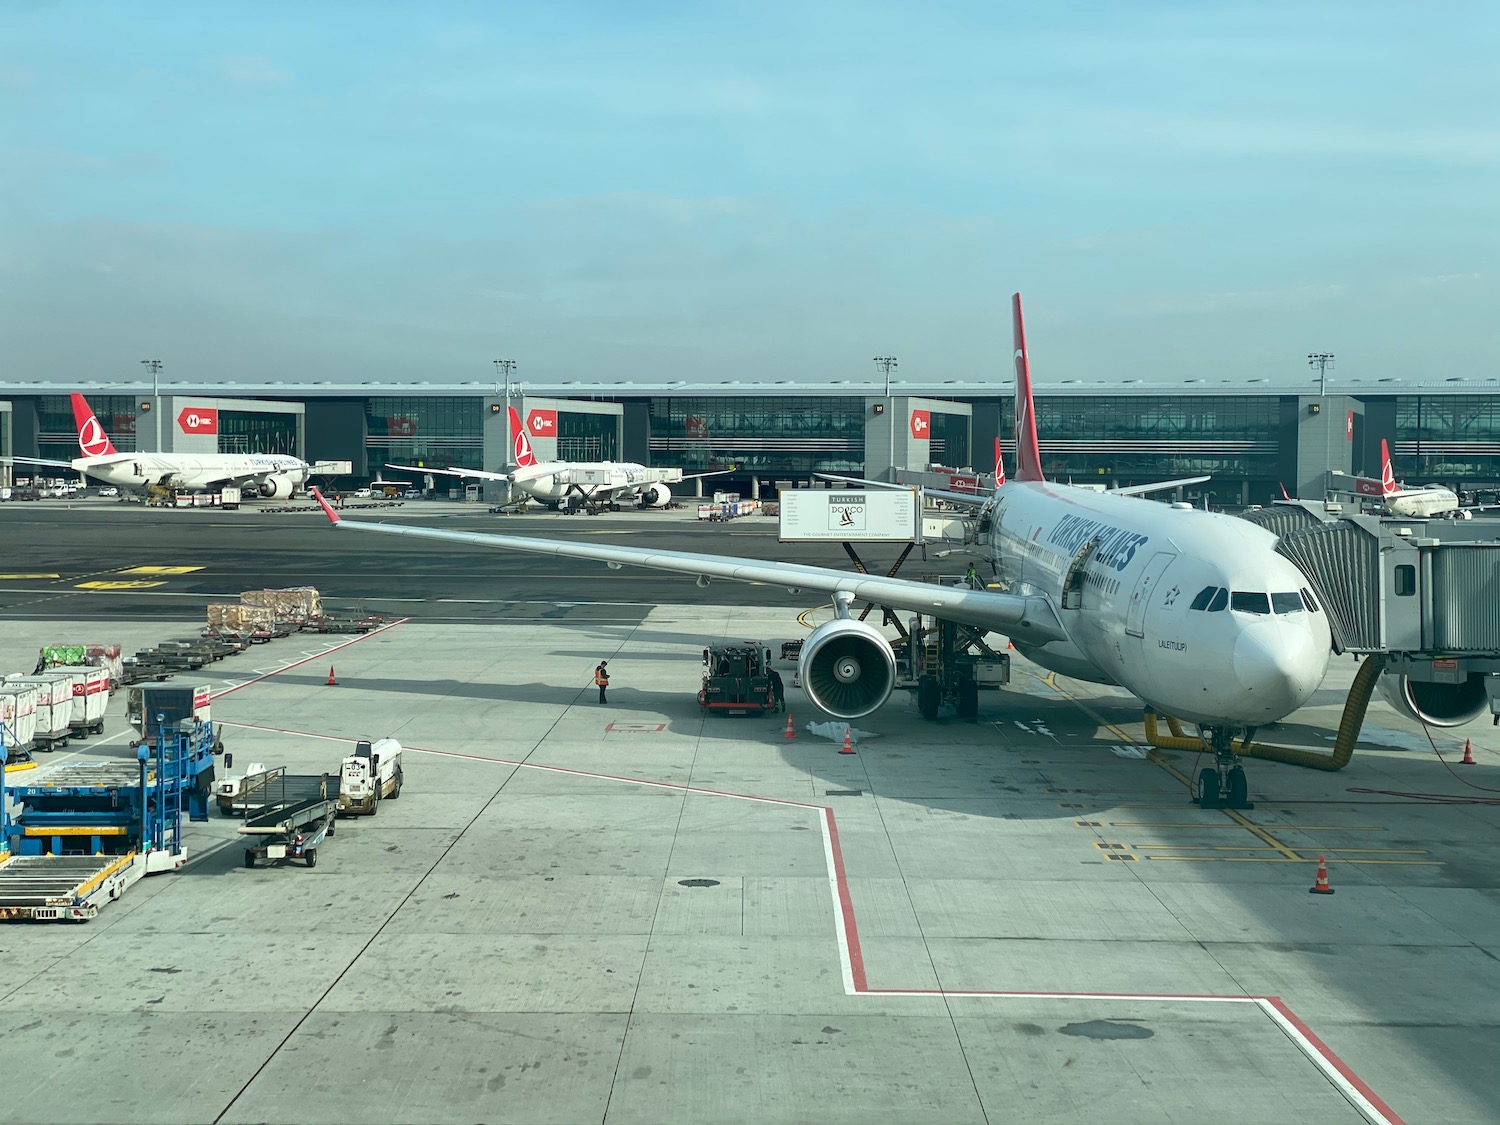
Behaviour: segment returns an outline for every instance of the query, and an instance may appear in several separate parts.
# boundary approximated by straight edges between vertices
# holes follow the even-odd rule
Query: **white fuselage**
[[[276,454],[176,454],[138,452],[74,458],[72,465],[76,470],[113,485],[138,489],[159,485],[185,490],[204,489],[228,483],[263,486],[270,477],[287,483],[282,495],[289,495],[292,488],[304,486],[308,475],[308,464],[293,456]]]
[[[508,478],[517,489],[538,500],[556,503],[572,494],[627,499],[637,498],[642,490],[656,483],[674,482],[681,479],[681,470],[652,469],[636,463],[614,462],[546,462],[515,469]]]
[[[1043,482],[1009,482],[998,491],[993,508],[993,543],[998,574],[1012,593],[1045,595],[1056,607],[1069,639],[1036,646],[1011,638],[1030,660],[1067,676],[1122,686],[1162,712],[1199,723],[1254,726],[1279,719],[1303,705],[1326,674],[1331,644],[1328,623],[1297,566],[1275,552],[1276,536],[1260,527],[1234,517]]]
[[[1383,505],[1387,513],[1396,516],[1423,518],[1456,512],[1460,506],[1458,497],[1452,490],[1439,486],[1405,489],[1383,496]]]

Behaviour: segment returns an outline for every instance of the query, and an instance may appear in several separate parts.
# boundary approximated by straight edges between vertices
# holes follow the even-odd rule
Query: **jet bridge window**
[[[1228,606],[1229,592],[1226,588],[1218,588],[1214,595],[1212,600],[1208,607],[1208,612],[1221,612]]]
[[[1400,596],[1413,596],[1416,591],[1415,565],[1404,564],[1395,566],[1395,595]]]
[[[1271,601],[1273,612],[1277,614],[1288,614],[1302,611],[1304,607],[1300,596],[1296,591],[1291,592],[1279,592],[1271,594]]]
[[[1266,592],[1256,592],[1234,591],[1231,595],[1231,609],[1235,611],[1253,614],[1266,615],[1270,614],[1270,605]]]
[[[1215,594],[1219,592],[1219,588],[1211,586],[1204,588],[1194,599],[1190,606],[1190,610],[1203,611],[1208,609],[1209,605]]]

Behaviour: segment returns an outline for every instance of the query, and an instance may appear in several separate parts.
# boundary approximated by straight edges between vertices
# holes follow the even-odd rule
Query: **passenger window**
[[[1415,565],[1404,564],[1395,567],[1395,592],[1397,596],[1412,596],[1416,593]]]
[[[1254,592],[1236,591],[1231,593],[1231,610],[1252,614],[1267,615],[1271,612],[1267,595],[1263,592]]]
[[[1277,614],[1285,614],[1303,611],[1303,606],[1300,596],[1297,592],[1281,592],[1271,594],[1272,610]]]
[[[1208,607],[1208,612],[1219,612],[1224,610],[1228,603],[1229,591],[1224,588],[1218,588],[1215,593],[1211,602]]]
[[[1318,603],[1309,589],[1303,588],[1301,592],[1304,602],[1309,610],[1315,613],[1320,611]]]
[[[1201,611],[1206,610],[1210,602],[1217,591],[1217,588],[1210,586],[1203,589],[1194,599],[1190,606],[1190,610]]]

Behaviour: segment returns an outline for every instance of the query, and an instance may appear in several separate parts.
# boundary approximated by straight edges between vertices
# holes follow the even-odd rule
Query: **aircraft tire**
[[[1199,795],[1198,802],[1201,808],[1206,809],[1219,808],[1219,780],[1217,770],[1211,767],[1205,767],[1200,771],[1198,779],[1199,787]]]
[[[919,712],[923,719],[932,720],[937,718],[940,702],[940,689],[937,679],[931,676],[923,676],[918,680],[917,691],[917,700]]]
[[[1227,807],[1233,809],[1242,809],[1248,807],[1248,784],[1245,772],[1242,767],[1236,766],[1231,770],[1229,780],[1229,792]]]
[[[976,682],[972,679],[960,680],[958,688],[957,710],[960,719],[967,722],[977,722],[978,710],[978,690]]]

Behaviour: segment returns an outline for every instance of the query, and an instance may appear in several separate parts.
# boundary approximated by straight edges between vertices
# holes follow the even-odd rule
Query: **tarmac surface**
[[[0,579],[0,670],[30,670],[38,644],[74,639],[139,644],[195,631],[203,602],[252,586],[316,584],[336,603],[400,611],[407,619],[359,639],[295,634],[205,668],[236,772],[255,760],[306,772],[333,769],[353,739],[394,736],[406,747],[406,790],[375,817],[342,822],[316,866],[245,866],[233,819],[190,825],[188,868],[137,883],[89,924],[0,926],[2,1122],[1000,1122],[1489,1122],[1500,1120],[1500,1072],[1492,1065],[1500,1006],[1500,736],[1486,723],[1426,735],[1377,702],[1351,765],[1336,774],[1248,761],[1253,812],[1201,811],[1188,800],[1194,755],[1146,749],[1137,704],[1121,692],[1052,677],[1018,659],[1011,690],[981,694],[980,722],[923,722],[904,693],[864,721],[854,755],[806,728],[822,720],[785,677],[797,738],[785,738],[786,716],[701,716],[693,697],[707,639],[790,640],[828,612],[776,591],[492,555],[455,554],[326,535],[293,514],[24,510],[0,509],[10,577]],[[838,565],[843,554],[779,547],[773,529],[693,526],[675,513],[623,517],[524,517],[500,523],[558,534],[607,534]],[[1311,705],[1262,736],[1268,741],[1326,749],[1356,665],[1339,659]],[[39,760],[128,756],[120,695],[99,738]],[[604,707],[589,680],[601,656],[616,674]],[[1320,853],[1337,894],[1309,895]],[[153,587],[81,587],[90,582],[161,582]],[[1467,736],[1479,765],[1457,766]]]

